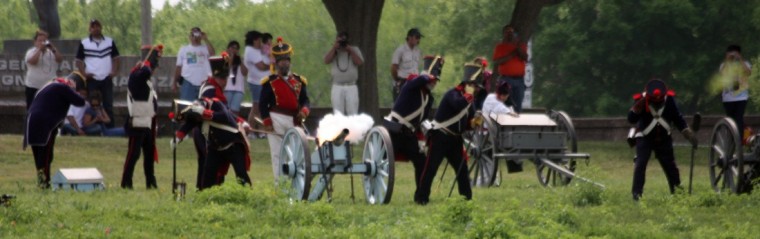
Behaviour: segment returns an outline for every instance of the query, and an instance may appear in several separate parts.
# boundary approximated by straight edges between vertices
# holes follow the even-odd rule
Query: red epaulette
[[[641,93],[636,93],[635,95],[634,93],[632,97],[634,101],[638,101],[639,100],[642,98],[643,98],[643,94]]]

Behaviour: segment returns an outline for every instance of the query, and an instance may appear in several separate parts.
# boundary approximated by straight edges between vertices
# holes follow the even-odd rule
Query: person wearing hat
[[[632,124],[636,124],[636,154],[632,190],[633,199],[637,201],[642,197],[647,163],[653,151],[665,173],[671,194],[678,188],[681,189],[681,182],[673,151],[673,144],[670,131],[677,128],[690,142],[694,148],[697,144],[697,140],[692,130],[688,128],[686,123],[676,103],[674,91],[668,89],[664,81],[654,78],[645,85],[644,93],[634,95],[635,104],[630,109],[627,120]]]
[[[359,95],[356,83],[358,79],[358,66],[362,65],[364,60],[360,49],[356,46],[349,44],[348,33],[344,31],[338,34],[333,45],[324,57],[324,64],[331,64],[332,87],[331,90],[331,100],[333,111],[340,112],[345,115],[353,115],[358,114],[359,102]]]
[[[273,132],[267,135],[269,141],[273,172],[276,183],[281,173],[280,166],[279,154],[282,141],[282,136],[287,130],[296,126],[302,126],[302,122],[308,117],[310,110],[310,103],[307,92],[307,79],[290,71],[291,59],[293,52],[293,47],[278,36],[277,42],[272,47],[271,52],[275,58],[276,74],[273,74],[262,80],[262,90],[259,105],[264,126],[266,131]]]
[[[464,131],[473,128],[475,124],[483,121],[476,119],[475,103],[478,92],[482,87],[482,77],[485,66],[480,65],[478,70],[465,71],[462,81],[455,87],[447,91],[442,98],[433,120],[428,142],[429,153],[419,184],[415,193],[415,202],[424,205],[428,203],[432,184],[436,173],[444,157],[455,170],[459,194],[469,201],[472,197],[472,191],[468,174],[469,170],[463,158],[463,139],[461,135]]]
[[[209,63],[209,58],[215,54],[214,48],[208,39],[207,34],[198,27],[193,27],[190,32],[189,36],[190,44],[181,47],[177,55],[176,67],[173,79],[172,88],[175,92],[180,87],[180,99],[188,101],[192,101],[198,98],[201,84],[211,76],[211,67]]]
[[[183,110],[179,119],[184,121],[179,130],[175,133],[176,137],[172,142],[171,147],[175,148],[177,143],[181,142],[187,133],[196,128],[200,128],[203,136],[202,141],[206,142],[206,157],[201,172],[198,189],[203,190],[222,183],[229,164],[232,164],[238,182],[244,185],[251,185],[251,180],[247,173],[250,167],[249,147],[245,131],[241,126],[244,121],[227,108],[226,103],[216,98],[202,97]]]
[[[138,62],[136,66],[131,70],[128,81],[127,102],[129,116],[124,126],[126,133],[129,137],[128,144],[128,149],[124,165],[121,183],[122,188],[133,189],[133,183],[132,179],[135,166],[140,156],[141,150],[144,157],[143,167],[146,180],[146,186],[149,190],[157,188],[156,178],[154,174],[154,161],[158,163],[158,155],[155,143],[157,132],[156,114],[158,107],[157,93],[153,88],[154,83],[151,79],[152,74],[159,66],[159,60],[162,54],[163,45],[154,46],[144,46],[143,49],[147,50],[146,56],[142,62]]]
[[[526,87],[524,80],[525,66],[528,59],[527,50],[527,46],[525,42],[520,40],[517,33],[512,25],[505,25],[502,30],[503,36],[502,41],[495,47],[492,60],[498,68],[499,82],[506,82],[510,84],[512,91],[510,95],[510,99],[514,107],[514,110],[518,113],[522,111],[522,104]]]
[[[117,74],[119,70],[119,51],[114,40],[111,38],[103,35],[101,23],[98,20],[94,19],[90,21],[89,30],[90,36],[81,40],[76,56],[76,63],[77,69],[87,77],[87,81],[88,93],[92,94],[93,91],[100,91],[102,95],[103,107],[108,114],[109,118],[113,119],[113,79]],[[106,128],[113,128],[114,124],[113,121],[106,124]]]
[[[196,99],[201,99],[206,98],[215,99],[223,103],[227,104],[227,100],[223,90],[225,88],[229,74],[229,62],[230,58],[218,57],[213,57],[209,59],[209,63],[212,69],[212,76],[209,76],[201,85]],[[192,133],[193,142],[197,155],[197,174],[196,187],[200,189],[201,188],[208,151],[206,139],[203,135],[200,129],[193,129],[190,131],[186,131]]]
[[[33,39],[35,45],[26,51],[25,60],[27,70],[25,78],[25,85],[26,107],[29,108],[37,90],[47,83],[52,79],[56,78],[57,69],[63,58],[60,52],[48,39],[48,33],[42,30],[37,30]]]
[[[53,160],[53,152],[58,126],[62,123],[65,118],[70,105],[81,106],[85,106],[85,99],[74,90],[79,89],[86,89],[84,77],[76,71],[65,78],[57,78],[43,86],[36,94],[28,111],[24,137],[23,142],[23,150],[31,144],[34,157],[38,180],[38,186],[41,188],[50,188],[50,167]]]
[[[421,123],[430,117],[430,113],[434,100],[432,92],[438,81],[443,65],[443,58],[439,56],[425,56],[424,63],[427,70],[420,75],[410,75],[408,82],[403,85],[390,113],[390,114],[384,117],[383,124],[390,134],[391,140],[397,160],[401,161],[406,160],[411,161],[415,169],[415,182],[418,187],[422,174],[426,157],[423,150],[424,146],[418,143],[419,141],[426,142]],[[417,203],[417,195],[414,198]]]
[[[406,82],[410,75],[415,75],[419,74],[419,60],[421,59],[422,53],[418,46],[423,35],[421,33],[418,28],[412,28],[407,32],[406,41],[397,48],[392,55],[391,64],[391,75],[394,80],[393,89],[393,101],[397,99],[401,89]]]

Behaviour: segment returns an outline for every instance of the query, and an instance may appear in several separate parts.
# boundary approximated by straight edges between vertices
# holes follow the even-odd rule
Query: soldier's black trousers
[[[220,174],[220,167],[227,164],[232,164],[238,182],[245,185],[251,185],[251,181],[247,173],[245,165],[245,158],[246,154],[245,145],[241,143],[236,143],[224,150],[220,150],[209,148],[203,171],[203,177],[201,183],[201,190],[220,184],[221,178],[225,176]]]
[[[121,182],[121,188],[133,188],[133,183],[132,179],[135,166],[140,156],[140,151],[142,151],[144,160],[143,163],[144,172],[146,179],[146,188],[157,188],[157,182],[154,174],[155,150],[155,139],[151,130],[137,130],[132,130],[129,135],[129,142],[127,155],[125,160]]]
[[[33,154],[35,160],[35,164],[37,172],[38,182],[38,186],[45,188],[49,188],[50,184],[50,167],[53,160],[55,139],[57,135],[56,131],[54,130],[45,146],[31,146]]]
[[[415,203],[425,204],[429,201],[430,191],[438,168],[442,162],[444,157],[455,171],[459,194],[463,196],[468,200],[472,198],[472,191],[468,174],[469,171],[466,163],[463,159],[463,140],[461,136],[455,135],[448,135],[438,130],[433,130],[430,134],[429,155],[425,163],[424,169],[422,173],[421,181],[415,193]]]
[[[424,168],[424,164],[426,157],[420,150],[417,137],[408,129],[404,128],[401,132],[394,133],[390,133],[392,143],[393,147],[395,153],[400,153],[410,161],[411,161],[414,167],[415,171],[415,185],[419,188],[419,182],[421,178],[422,172]]]
[[[675,161],[671,137],[663,137],[663,139],[658,142],[648,137],[644,137],[640,138],[637,138],[636,151],[636,156],[633,180],[632,193],[635,197],[642,195],[645,182],[647,164],[653,151],[664,171],[669,185],[670,192],[673,193],[675,189],[675,186],[680,186],[681,182],[678,168]]]

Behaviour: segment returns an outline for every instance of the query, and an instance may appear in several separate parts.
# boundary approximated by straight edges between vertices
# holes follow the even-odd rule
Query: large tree
[[[364,57],[364,62],[363,66],[359,68],[359,77],[358,86],[362,96],[360,100],[360,111],[365,112],[373,116],[376,120],[380,118],[378,95],[376,52],[377,38],[377,32],[385,0],[366,0],[362,1],[344,0],[323,0],[324,5],[332,18],[337,32],[346,31],[351,37],[352,43],[360,48]]]
[[[509,23],[515,27],[515,30],[519,32],[521,37],[525,39],[530,39],[537,24],[541,10],[545,7],[562,2],[564,0],[517,0]]]

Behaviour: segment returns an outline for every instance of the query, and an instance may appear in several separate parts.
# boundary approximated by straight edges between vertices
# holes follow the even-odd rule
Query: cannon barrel
[[[349,133],[349,130],[346,128],[344,128],[338,135],[331,140],[329,141],[334,145],[343,145],[344,142]]]

